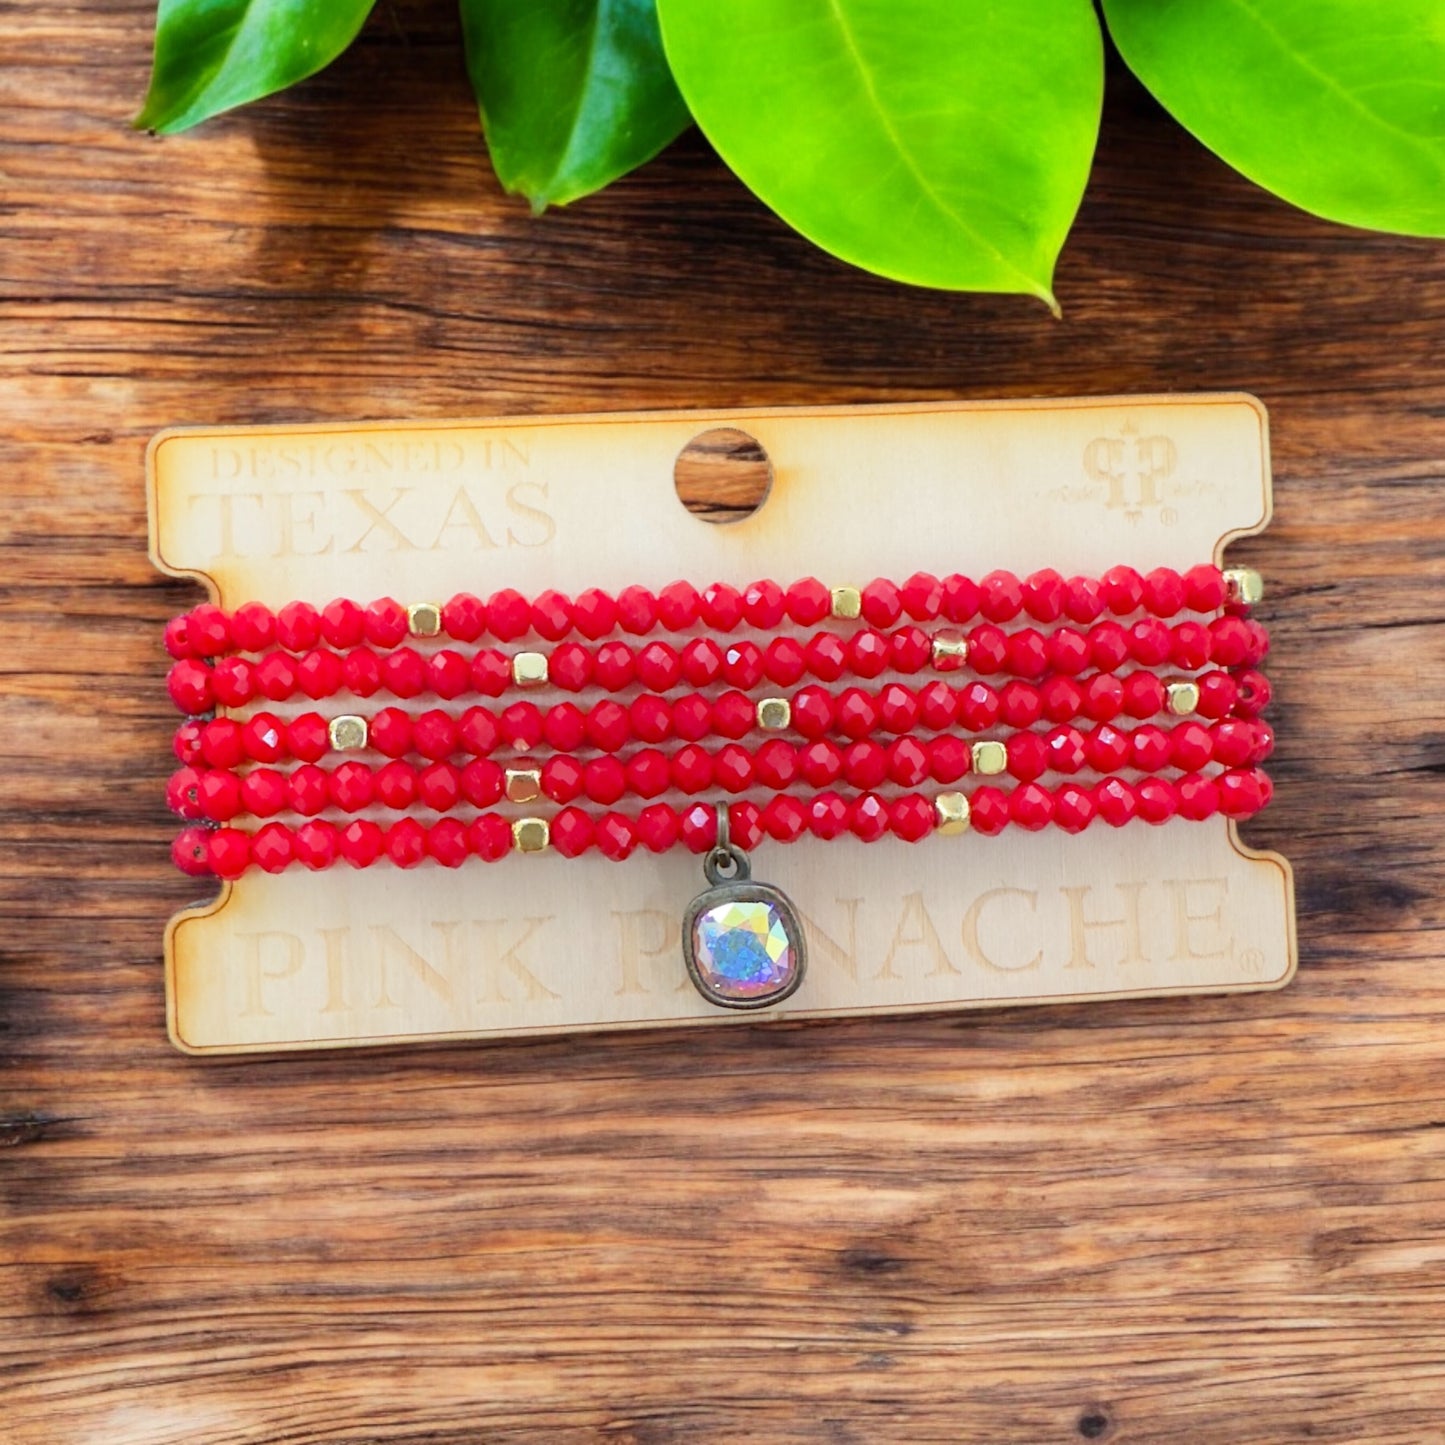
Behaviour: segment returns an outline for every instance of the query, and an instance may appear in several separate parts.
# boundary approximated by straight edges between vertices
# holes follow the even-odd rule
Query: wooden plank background
[[[1255,192],[1169,123],[1126,77],[1113,73],[1097,173],[1060,271],[1061,323],[1030,301],[928,295],[862,276],[808,248],[750,199],[695,136],[604,196],[538,222],[497,191],[478,142],[449,3],[384,3],[352,55],[300,92],[163,143],[126,129],[146,82],[151,6],[143,0],[0,1],[0,1321],[0,1436],[11,1442],[617,1442],[1382,1442],[1445,1440],[1445,979],[1445,799],[1445,246],[1335,230]],[[194,887],[169,871],[162,781],[170,765],[160,626],[191,594],[153,575],[145,558],[142,447],[163,424],[1174,389],[1247,388],[1272,408],[1278,526],[1242,552],[1270,574],[1280,738],[1277,805],[1247,836],[1291,855],[1299,876],[1302,974],[1286,994],[923,1019],[199,1065],[172,1052],[163,1035],[160,929]]]

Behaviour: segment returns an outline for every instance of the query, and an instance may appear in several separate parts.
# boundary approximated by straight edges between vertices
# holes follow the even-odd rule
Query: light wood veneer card
[[[443,601],[456,591],[602,587],[816,576],[833,585],[926,571],[1098,573],[1116,563],[1184,568],[1267,526],[1271,509],[1266,414],[1252,397],[1210,395],[1006,403],[666,413],[369,426],[183,430],[159,435],[148,454],[152,559],[163,572],[200,579],[222,606],[348,597]],[[678,934],[684,906],[703,886],[699,859],[683,851],[657,858],[640,850],[624,863],[546,853],[462,866],[248,874],[172,920],[165,938],[169,1032],[181,1050],[210,1054],[759,1020],[708,1005],[686,980]],[[1295,970],[1292,879],[1284,858],[1242,847],[1230,822],[1210,822],[979,836],[762,846],[754,874],[787,890],[804,918],[811,961],[803,989],[764,1017],[810,1018],[1279,988]],[[738,426],[762,442],[776,471],[768,501],[746,521],[716,526],[687,513],[674,492],[674,461],[690,439],[711,426]],[[340,698],[334,711],[371,710]]]

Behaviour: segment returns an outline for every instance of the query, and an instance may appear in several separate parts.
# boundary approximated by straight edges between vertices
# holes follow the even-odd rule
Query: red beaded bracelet
[[[1112,568],[1096,580],[1043,570],[1022,579],[1007,571],[993,571],[977,582],[957,573],[941,579],[920,571],[900,586],[881,578],[861,587],[829,587],[810,577],[784,588],[766,579],[740,589],[718,582],[700,592],[686,581],[673,582],[655,594],[640,585],[625,588],[615,596],[593,587],[572,598],[552,589],[530,601],[512,588],[501,589],[486,600],[462,593],[443,605],[425,602],[408,606],[387,597],[365,606],[340,598],[319,609],[306,602],[291,602],[276,611],[253,601],[231,613],[205,603],[167,625],[165,644],[175,658],[209,658],[235,651],[260,652],[275,646],[300,654],[319,646],[396,648],[410,635],[473,642],[487,634],[506,643],[531,633],[556,642],[575,632],[594,641],[618,630],[641,637],[660,627],[677,634],[699,626],[727,634],[744,625],[768,631],[785,623],[811,627],[830,616],[887,629],[906,616],[919,623],[944,618],[958,625],[979,617],[998,624],[1023,616],[1042,622],[1092,623],[1107,613],[1120,618],[1143,610],[1165,620],[1185,611],[1208,613],[1230,604],[1250,605],[1258,590],[1256,573],[1201,564],[1182,573],[1161,567],[1144,574],[1125,566]]]
[[[785,633],[761,645],[746,638],[722,645],[710,637],[695,637],[678,647],[659,640],[639,646],[615,639],[594,648],[578,643],[561,643],[550,653],[483,650],[467,655],[446,648],[428,655],[402,646],[381,657],[365,646],[343,653],[317,647],[298,657],[274,650],[253,661],[235,654],[212,664],[192,658],[175,662],[168,676],[168,689],[179,710],[193,716],[220,707],[242,707],[260,698],[276,703],[302,695],[316,702],[343,692],[366,698],[382,691],[407,700],[430,692],[449,701],[471,692],[497,698],[513,687],[553,686],[572,693],[591,686],[618,693],[638,684],[655,693],[717,684],[748,690],[766,682],[789,687],[808,675],[826,683],[848,676],[868,680],[889,672],[909,677],[930,668],[947,674],[965,667],[983,677],[1005,673],[1033,681],[1049,675],[1077,676],[1091,668],[1114,673],[1129,662],[1145,668],[1169,665],[1191,672],[1210,666],[1255,666],[1267,652],[1268,632],[1254,620],[1229,614],[1205,623],[1190,620],[1172,625],[1147,617],[1126,628],[1115,622],[1101,623],[1084,632],[1066,626],[1047,633],[1029,627],[1009,632],[987,622],[965,633],[946,628],[931,635],[915,625],[884,633],[865,627],[848,639],[824,630],[803,643]]]

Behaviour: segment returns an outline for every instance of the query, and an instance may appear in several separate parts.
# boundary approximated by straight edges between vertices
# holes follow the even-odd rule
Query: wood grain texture
[[[164,143],[126,130],[145,83],[151,7],[137,0],[0,4],[0,1055],[0,1436],[30,1442],[629,1442],[1364,1441],[1403,1445],[1445,1439],[1445,983],[1445,505],[1445,249],[1335,229],[1287,209],[1224,170],[1115,73],[1096,176],[1059,274],[1062,324],[1028,301],[920,294],[859,275],[813,251],[753,203],[695,137],[602,197],[539,222],[497,191],[478,145],[452,9],[439,1],[382,7],[352,55],[295,94]],[[142,449],[163,424],[1175,389],[1254,390],[1273,412],[1278,524],[1241,553],[1269,573],[1279,704],[1278,803],[1248,836],[1293,858],[1300,882],[1301,978],[1284,995],[943,1018],[196,1065],[165,1044],[159,945],[164,918],[193,891],[168,869],[161,783],[169,765],[160,624],[191,595],[151,574],[145,555]]]

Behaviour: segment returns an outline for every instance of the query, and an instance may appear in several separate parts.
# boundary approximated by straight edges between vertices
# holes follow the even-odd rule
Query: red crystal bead
[[[890,648],[888,638],[873,629],[862,629],[851,638],[848,644],[849,665],[853,674],[862,678],[873,678],[881,674],[888,666],[890,658]]]
[[[917,787],[929,777],[931,759],[930,750],[915,738],[907,736],[898,738],[887,747],[887,767],[890,780],[903,787]]]
[[[742,596],[737,589],[723,583],[714,583],[705,589],[700,598],[700,613],[706,626],[715,631],[730,632],[738,626],[743,616]]]
[[[1251,770],[1232,770],[1222,772],[1216,780],[1216,785],[1219,811],[1227,817],[1244,818],[1254,815],[1265,805],[1265,795],[1261,780],[1264,774]]]
[[[1089,678],[1083,689],[1082,710],[1087,717],[1096,722],[1110,721],[1122,712],[1124,701],[1124,688],[1122,682],[1114,675],[1107,673],[1098,673]]]
[[[1134,786],[1124,779],[1110,777],[1098,784],[1094,790],[1095,802],[1098,814],[1110,827],[1122,827],[1135,817],[1139,809],[1139,799]]]
[[[1022,584],[1022,597],[1024,609],[1030,617],[1037,621],[1054,622],[1063,614],[1067,592],[1067,585],[1063,576],[1053,569],[1042,569],[1031,574]]]
[[[321,813],[329,803],[329,781],[326,772],[316,765],[307,764],[294,769],[287,778],[288,798],[291,810],[308,817]]]
[[[828,588],[816,578],[808,577],[794,582],[786,591],[785,603],[790,619],[798,626],[812,626],[826,618],[831,610],[831,594]]]
[[[380,857],[384,844],[383,829],[374,821],[357,819],[347,823],[337,833],[337,850],[342,859],[355,868],[364,868],[374,863]]]
[[[200,775],[197,785],[197,791],[203,815],[215,821],[226,822],[242,811],[240,778],[233,772],[219,769],[206,771]]]
[[[879,708],[874,698],[864,690],[856,688],[847,688],[837,698],[835,714],[835,727],[849,738],[858,739],[866,737],[875,731],[879,724]]]
[[[838,745],[824,738],[818,738],[804,745],[797,752],[798,771],[806,783],[815,788],[828,787],[843,774],[843,754]]]
[[[943,610],[944,590],[942,582],[931,574],[921,571],[913,573],[905,582],[901,590],[901,599],[903,607],[909,617],[918,622],[934,621]]]
[[[1042,635],[1034,628],[1023,628],[1009,635],[1006,647],[1007,666],[1010,671],[1022,678],[1037,679],[1047,673],[1049,662],[1048,645]]]
[[[394,760],[381,766],[374,775],[373,786],[375,796],[388,808],[399,811],[409,808],[415,800],[417,792],[417,770],[411,763],[401,760]]]
[[[879,694],[876,703],[876,716],[884,731],[897,735],[909,732],[918,724],[919,709],[917,698],[909,688],[897,683],[886,684]]]
[[[246,659],[236,656],[228,656],[217,661],[210,675],[210,685],[213,696],[218,704],[228,707],[237,707],[245,705],[255,696],[257,685],[254,665]]]
[[[1123,710],[1129,717],[1138,719],[1152,717],[1164,709],[1167,694],[1164,683],[1155,674],[1141,670],[1133,672],[1123,680]]]
[[[1005,570],[996,570],[985,576],[980,583],[980,612],[990,622],[998,623],[1009,621],[1017,617],[1023,606],[1023,592],[1021,583],[1015,575]]]
[[[1042,712],[1041,696],[1039,690],[1031,684],[1020,681],[1010,681],[999,692],[1001,716],[1007,724],[1016,728],[1028,728],[1038,721]]]
[[[1193,773],[1180,778],[1175,785],[1178,801],[1179,815],[1192,821],[1200,821],[1213,815],[1218,809],[1218,791],[1214,780]]]
[[[1105,722],[1084,734],[1086,753],[1089,766],[1099,773],[1113,773],[1127,764],[1132,756],[1133,740],[1129,733]]]
[[[680,828],[682,840],[687,848],[695,854],[706,852],[714,847],[717,839],[716,812],[711,805],[699,803],[690,806],[682,811]]]
[[[255,679],[259,693],[272,701],[282,701],[292,696],[296,689],[296,673],[294,660],[284,653],[273,652],[260,659],[255,667]]]
[[[309,869],[320,870],[331,866],[335,860],[338,849],[338,832],[333,824],[320,820],[312,820],[297,827],[293,837],[293,848],[296,859]]]
[[[487,612],[485,603],[474,595],[460,592],[443,605],[441,615],[442,629],[452,639],[468,643],[474,642],[485,633],[487,625]]]
[[[350,599],[340,598],[332,601],[323,608],[320,617],[320,633],[322,638],[330,647],[338,649],[349,649],[362,643],[365,636],[365,618],[363,609]]]
[[[412,723],[407,714],[400,709],[389,707],[380,710],[372,718],[369,728],[369,742],[371,747],[388,757],[395,758],[400,757],[410,750],[412,742]]]
[[[285,725],[285,752],[293,759],[303,762],[315,762],[331,749],[327,722],[318,713],[308,712],[297,716]]]
[[[275,617],[275,634],[278,645],[294,653],[299,653],[315,648],[321,639],[321,618],[315,607],[305,602],[294,601],[282,607]]]
[[[1078,833],[1088,827],[1095,817],[1097,809],[1093,793],[1089,788],[1070,783],[1059,788],[1054,798],[1053,822],[1067,833]]]
[[[555,648],[549,660],[548,676],[552,684],[566,691],[580,691],[591,680],[593,669],[593,659],[591,651],[580,643],[564,643]]]
[[[645,635],[657,625],[657,598],[645,587],[634,585],[623,589],[618,595],[616,600],[618,623],[622,630],[633,635]]]
[[[996,689],[982,682],[973,682],[964,687],[958,695],[957,720],[968,731],[983,731],[995,725],[1001,716],[1001,699]]]
[[[692,687],[704,687],[715,683],[723,673],[723,650],[712,638],[694,638],[684,644],[680,656],[680,668],[683,679]]]
[[[634,681],[636,657],[632,647],[625,642],[613,640],[602,644],[596,651],[593,662],[593,676],[597,685],[609,691],[622,691]]]
[[[739,689],[750,689],[756,687],[763,677],[763,658],[760,648],[750,640],[742,640],[728,644],[723,654],[723,677],[728,684]]]
[[[754,758],[754,774],[760,783],[772,789],[780,791],[792,786],[798,775],[799,769],[798,748],[782,739],[770,739],[759,747]]]
[[[672,734],[672,709],[666,700],[654,694],[641,694],[631,704],[629,710],[630,727],[633,735],[644,742],[655,743],[665,740]]]
[[[272,874],[282,872],[294,859],[294,836],[291,829],[281,824],[271,823],[260,828],[251,840],[251,860],[265,871]]]
[[[202,774],[197,768],[187,766],[175,771],[168,780],[166,792],[167,807],[186,819],[195,819],[205,816],[205,811],[201,803],[199,788]]]
[[[299,657],[295,664],[295,678],[297,687],[309,698],[316,700],[332,696],[341,686],[344,670],[343,660],[335,653],[322,649],[314,649]],[[410,696],[416,694],[393,689],[400,696]],[[421,692],[425,679],[423,669],[422,680],[415,689]]]
[[[970,748],[961,738],[949,735],[932,739],[929,744],[929,773],[935,781],[942,784],[952,783],[963,776],[970,770],[971,762]]]
[[[227,651],[232,646],[233,638],[230,620],[220,607],[208,602],[200,604],[190,612],[187,627],[187,637],[191,656],[205,658],[215,657]]]
[[[1069,618],[1079,624],[1087,625],[1096,620],[1104,611],[1104,600],[1103,589],[1097,581],[1089,577],[1075,576],[1066,583],[1064,609]]]
[[[870,739],[862,739],[851,744],[842,751],[843,774],[850,786],[864,790],[872,789],[881,786],[888,776],[888,756],[886,750],[878,743]]]
[[[927,798],[917,794],[906,794],[893,802],[890,808],[890,829],[895,836],[906,842],[916,842],[929,835],[935,827],[935,817],[933,805]]]
[[[1222,606],[1225,599],[1225,588],[1221,571],[1212,564],[1201,564],[1191,568],[1183,574],[1185,604],[1190,610],[1198,612],[1211,612]]]
[[[550,834],[551,845],[561,856],[569,858],[580,856],[592,846],[594,834],[593,826],[589,817],[580,809],[568,807],[560,810],[551,823]]]
[[[1247,717],[1256,717],[1268,707],[1272,696],[1272,688],[1264,674],[1254,670],[1247,670],[1239,673],[1236,679],[1236,698],[1235,707],[1240,714]]]
[[[1256,659],[1252,656],[1253,638],[1248,622],[1241,616],[1229,615],[1214,620],[1209,626],[1212,660],[1219,665],[1228,667],[1237,666]]]
[[[531,607],[521,593],[512,588],[504,588],[497,591],[488,598],[486,606],[489,630],[494,637],[503,642],[513,641],[525,635],[530,628],[532,620]]]
[[[1128,630],[1127,635],[1130,655],[1135,662],[1147,667],[1158,666],[1171,658],[1173,643],[1173,631],[1166,623],[1152,617],[1138,619]]]
[[[459,719],[458,730],[459,741],[463,749],[474,756],[485,757],[495,750],[500,740],[500,728],[497,716],[485,707],[474,706],[465,710]]]
[[[1149,572],[1143,579],[1143,597],[1145,607],[1158,618],[1171,618],[1184,608],[1186,601],[1186,586],[1180,574],[1171,568],[1161,567]]]
[[[221,828],[210,832],[206,841],[209,870],[222,878],[233,879],[243,874],[251,862],[250,838],[244,831],[230,828]]]
[[[1060,676],[1046,678],[1039,686],[1038,692],[1042,716],[1052,722],[1064,722],[1078,716],[1082,710],[1083,689],[1073,678]]]
[[[887,833],[890,822],[888,804],[876,794],[866,793],[853,800],[850,810],[849,826],[854,835],[866,842],[876,841]]]
[[[670,772],[668,758],[662,752],[654,748],[639,750],[625,764],[627,786],[634,795],[644,798],[656,797],[667,790],[670,782]]]
[[[817,632],[808,642],[805,650],[809,672],[823,682],[832,682],[841,677],[848,663],[848,646],[840,636],[828,632]]]
[[[214,768],[234,768],[244,759],[244,735],[241,725],[232,719],[218,718],[207,723],[203,735],[202,750],[205,761]]]
[[[742,596],[744,618],[750,626],[763,630],[772,630],[781,624],[785,611],[785,595],[781,587],[775,582],[766,579],[754,582],[745,589]]]
[[[839,836],[849,828],[850,810],[847,803],[834,792],[824,792],[814,797],[807,806],[808,827],[812,834],[820,839],[829,840]]]
[[[1121,625],[1112,621],[1106,621],[1091,628],[1088,634],[1091,659],[1095,667],[1105,672],[1113,672],[1127,660],[1130,654],[1129,635]]]
[[[381,660],[375,652],[365,647],[357,647],[349,651],[342,660],[342,685],[346,691],[360,697],[370,697],[381,688],[383,679]],[[470,679],[469,668],[463,683],[464,689]]]
[[[393,823],[385,832],[384,847],[388,858],[398,867],[408,869],[416,867],[425,859],[427,852],[426,830],[415,819],[404,818]]]
[[[1215,723],[1210,730],[1212,754],[1214,759],[1229,767],[1241,767],[1252,761],[1256,742],[1254,725],[1248,719],[1230,719]],[[1195,761],[1188,766],[1199,767],[1203,764]]]
[[[902,599],[898,588],[890,580],[879,578],[868,583],[861,591],[861,614],[864,621],[874,628],[889,628],[897,622],[902,612]]]
[[[641,684],[655,692],[665,692],[676,686],[681,676],[681,665],[678,651],[666,642],[655,641],[646,645],[638,652],[635,667],[637,678]]]
[[[764,654],[763,664],[765,673],[769,681],[776,685],[790,687],[797,683],[806,672],[806,655],[801,644],[791,636],[783,636],[772,639]]]
[[[563,751],[571,751],[581,747],[586,739],[586,715],[570,701],[547,708],[543,715],[543,737],[549,747]]]
[[[609,699],[604,699],[593,705],[586,715],[586,727],[588,739],[592,745],[606,752],[614,752],[624,745],[633,735],[628,709],[624,705]]]
[[[753,764],[751,755],[743,748],[735,744],[727,744],[718,750],[713,760],[713,772],[716,785],[731,793],[740,792],[751,786],[753,779]]]
[[[512,683],[512,671],[510,659],[506,655],[495,649],[481,649],[472,657],[471,674],[473,689],[483,696],[500,697]]]
[[[614,861],[623,861],[635,850],[638,840],[636,828],[630,819],[619,813],[610,812],[603,815],[598,821],[595,828],[595,838],[598,849],[607,858]]]
[[[681,791],[690,795],[704,791],[712,784],[712,756],[704,749],[692,744],[686,744],[674,753],[670,763],[670,771],[673,782]]]
[[[986,836],[993,836],[1001,833],[1011,820],[1009,796],[997,788],[986,786],[975,789],[970,799],[970,827],[975,831]]]
[[[1008,759],[1008,772],[1021,782],[1029,783],[1043,774],[1050,762],[1045,742],[1039,735],[1031,732],[1021,732],[1008,739],[1006,747]]]
[[[496,861],[505,856],[512,850],[513,842],[510,826],[506,819],[494,813],[478,816],[468,827],[468,842],[471,853],[487,861]]]
[[[192,765],[202,760],[203,756],[202,745],[205,725],[200,719],[193,719],[182,723],[177,729],[173,741],[173,750],[177,759],[184,764]]]
[[[1143,603],[1144,589],[1143,579],[1135,569],[1125,566],[1118,566],[1107,571],[1099,581],[1105,605],[1115,616],[1124,616],[1138,610]]]
[[[1008,644],[1007,633],[990,623],[981,623],[971,629],[967,636],[967,662],[972,671],[981,675],[991,675],[1002,670],[1007,662]]]
[[[1083,734],[1077,727],[1065,725],[1052,730],[1043,737],[1050,770],[1066,774],[1078,773],[1088,762],[1088,752]]]
[[[457,820],[448,818],[440,820],[427,831],[426,840],[428,855],[444,867],[457,868],[464,862],[470,852],[466,826]]]
[[[694,587],[686,581],[674,581],[661,589],[657,595],[657,607],[659,620],[664,628],[674,633],[687,631],[696,624],[700,603],[699,595]]]
[[[1092,649],[1088,638],[1084,633],[1066,626],[1057,629],[1048,636],[1046,644],[1048,665],[1055,673],[1073,677],[1084,671],[1090,663]]]
[[[1038,831],[1046,827],[1053,818],[1054,800],[1048,790],[1031,781],[1016,788],[1009,796],[1009,815],[1013,823],[1030,831]]]
[[[1212,720],[1223,718],[1233,711],[1239,694],[1239,686],[1230,674],[1216,670],[1202,675],[1197,680],[1199,699],[1196,710],[1199,716]]]
[[[890,663],[896,671],[907,674],[916,673],[928,666],[932,658],[932,643],[927,633],[917,626],[907,626],[894,631],[889,640]]]
[[[616,803],[626,792],[626,775],[623,766],[615,757],[609,755],[592,759],[585,764],[583,771],[583,785],[587,796],[591,801],[605,805]]]
[[[736,691],[729,691],[718,697],[712,707],[712,730],[720,736],[733,739],[741,738],[753,728],[756,718],[755,704],[744,694]],[[794,725],[798,721],[794,711]]]
[[[951,574],[943,579],[943,615],[951,622],[961,624],[971,622],[978,614],[981,596],[979,587],[973,580],[962,574]]]
[[[1145,772],[1156,772],[1168,766],[1172,755],[1172,747],[1169,733],[1162,728],[1152,725],[1144,725],[1134,730],[1130,740],[1131,761],[1134,767]]]
[[[169,696],[181,712],[189,714],[198,714],[211,710],[212,696],[210,686],[210,667],[200,660],[189,658],[175,662],[169,671],[167,681]]]
[[[529,702],[514,703],[506,708],[499,719],[499,730],[502,740],[516,752],[528,752],[542,741],[543,730],[541,714],[537,706]]]
[[[373,647],[389,649],[400,644],[409,633],[409,619],[405,608],[393,598],[383,598],[371,603],[364,611],[364,629],[366,641]]]
[[[1152,825],[1162,824],[1177,814],[1179,801],[1177,791],[1173,783],[1159,778],[1149,778],[1137,783],[1138,815]]]
[[[418,774],[417,783],[418,794],[424,807],[439,812],[446,812],[455,807],[461,796],[460,770],[449,762],[436,761],[421,769]]]
[[[654,853],[664,853],[677,844],[680,832],[680,821],[677,811],[668,804],[654,804],[641,810],[635,824],[637,836],[642,845]]]
[[[500,800],[504,786],[504,772],[499,764],[488,758],[474,758],[461,769],[459,781],[461,794],[472,806],[480,808],[490,807]],[[580,790],[581,769],[571,758],[553,758],[548,761],[554,765],[569,763],[577,781],[577,788],[569,795],[574,798]],[[544,787],[548,777],[544,764],[543,775]],[[558,798],[557,801],[569,801],[571,798]],[[548,797],[556,797],[549,792]]]
[[[328,793],[332,803],[346,813],[354,813],[371,804],[374,794],[374,783],[372,771],[367,765],[356,761],[348,761],[337,766],[332,772],[328,780]],[[259,771],[251,773],[250,778],[258,776]]]
[[[457,723],[442,709],[433,709],[422,713],[415,721],[412,730],[412,747],[424,757],[435,760],[445,759],[458,750],[459,739]]]
[[[931,730],[944,730],[953,726],[958,711],[958,698],[953,688],[939,679],[922,685],[917,694],[919,720],[923,726]]]
[[[548,589],[540,593],[533,601],[531,606],[530,627],[540,636],[550,641],[559,641],[571,631],[573,626],[572,605],[566,595],[554,589]]]
[[[270,608],[259,602],[252,601],[242,604],[231,617],[230,632],[233,645],[242,651],[259,652],[272,646],[275,640],[275,618]]]
[[[806,807],[797,800],[786,795],[780,795],[771,799],[762,809],[761,823],[768,836],[781,843],[792,843],[806,830],[808,818]]]
[[[698,693],[690,693],[676,700],[673,705],[673,732],[679,738],[692,743],[707,736],[712,728],[713,709],[707,699]]]
[[[1170,759],[1174,767],[1187,771],[1198,770],[1213,760],[1213,738],[1209,729],[1199,722],[1184,722],[1174,727],[1170,736]]]
[[[597,588],[589,588],[581,593],[574,599],[572,607],[573,621],[577,631],[590,640],[596,640],[607,635],[616,627],[618,614],[616,603],[609,593]]]
[[[585,792],[586,776],[583,764],[573,757],[562,755],[553,755],[541,765],[541,791],[550,800],[561,803],[571,803]],[[497,798],[501,795],[503,778],[502,771],[498,766],[496,778],[496,788]],[[478,805],[486,806],[484,801]]]
[[[408,699],[418,696],[426,689],[428,678],[427,662],[411,647],[400,647],[386,656],[382,662],[382,674],[386,688],[395,696]]]
[[[431,691],[446,700],[452,700],[460,696],[471,687],[470,663],[458,652],[444,648],[426,658],[428,684]]]
[[[1192,671],[1202,668],[1209,663],[1212,650],[1211,637],[1208,628],[1199,622],[1187,620],[1176,625],[1171,632],[1170,660],[1174,666]]]

